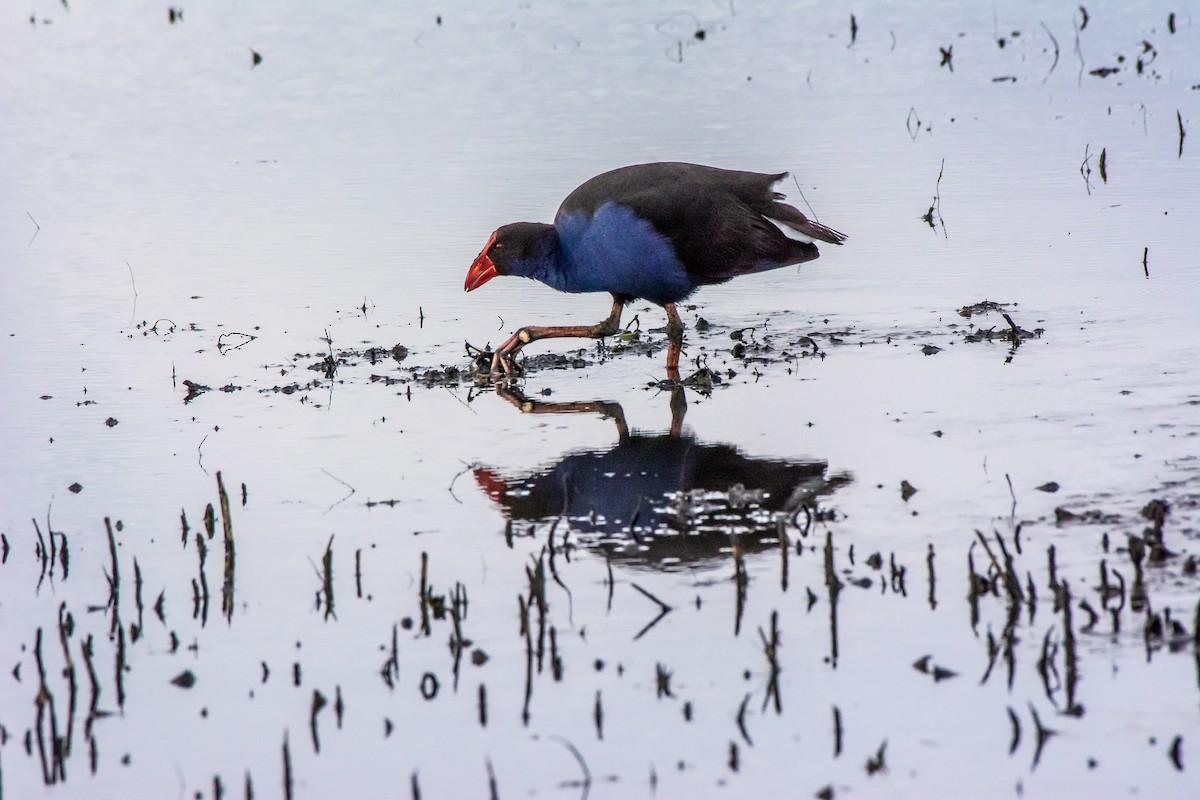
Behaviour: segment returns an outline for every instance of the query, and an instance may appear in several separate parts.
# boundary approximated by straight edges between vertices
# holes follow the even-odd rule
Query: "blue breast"
[[[541,279],[560,290],[571,292],[603,291],[645,299],[660,304],[676,302],[691,294],[696,287],[676,255],[669,239],[657,232],[649,222],[639,217],[630,209],[610,201],[600,206],[590,218],[582,211],[561,214],[555,221],[561,247],[561,260],[557,270],[549,270]]]

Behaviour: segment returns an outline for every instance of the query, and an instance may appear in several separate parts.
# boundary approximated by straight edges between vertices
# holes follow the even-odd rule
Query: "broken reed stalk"
[[[52,578],[57,561],[57,548],[55,544],[55,533],[52,528],[48,509],[47,514],[47,534],[49,553],[49,572]],[[65,538],[65,534],[61,535]]]
[[[318,689],[314,689],[310,709],[310,731],[313,743],[315,754],[320,755],[320,743],[317,719],[318,715],[328,702],[325,697]]]
[[[840,757],[843,747],[843,729],[842,716],[839,707],[834,705],[832,709],[833,713],[834,735],[834,758]]]
[[[489,800],[499,800],[498,787],[494,769],[490,758],[485,761],[488,778],[489,790]]]
[[[1036,740],[1035,751],[1031,766],[1031,770],[1035,769],[1039,762],[1045,743],[1051,736],[1055,735],[1056,731],[1044,727],[1041,722],[1035,708],[1031,701],[1028,706],[1035,725]]]
[[[431,636],[431,631],[428,597],[429,588],[427,575],[428,571],[428,553],[422,550],[421,557],[421,573],[419,590],[420,594],[421,630],[422,634],[426,636]]]
[[[34,652],[39,678],[39,688],[35,702],[37,709],[36,725],[38,750],[45,784],[51,785],[65,779],[65,766],[62,761],[62,741],[59,736],[53,694],[46,683],[46,671],[42,653],[42,643],[43,629],[39,627],[36,633]],[[46,730],[47,715],[49,724],[49,754],[47,753]]]
[[[752,694],[748,692],[744,697],[736,717],[736,721],[739,731],[743,738],[749,746],[753,747],[753,742],[746,727],[746,713],[748,704],[752,697]]]
[[[292,800],[293,796],[293,778],[291,760],[287,731],[285,730],[282,748],[283,774],[283,784],[285,800]]]
[[[979,597],[988,591],[989,585],[987,580],[976,572],[973,557],[974,542],[973,541],[967,552],[968,579],[969,583],[968,592],[968,598],[970,606],[970,617],[972,631],[976,631],[980,620]]]
[[[453,685],[456,693],[458,686],[462,655],[465,648],[465,641],[462,634],[462,621],[466,613],[467,602],[465,585],[457,581],[451,595],[451,616],[453,628],[450,640],[450,646],[453,656]]]
[[[332,533],[322,558],[323,586],[322,591],[324,596],[325,610],[324,619],[328,620],[331,616],[336,619],[334,608],[333,574],[332,557],[332,543],[335,537]]]
[[[538,616],[538,631],[536,652],[537,660],[537,670],[540,674],[543,670],[546,640],[546,619],[548,606],[545,593],[546,577],[546,549],[544,546],[536,560],[534,567],[526,566],[526,573],[529,586],[529,595],[528,606],[532,607],[536,601]]]
[[[525,652],[526,656],[524,696],[522,710],[522,724],[527,727],[530,720],[530,705],[532,694],[533,668],[533,649],[532,634],[529,616],[530,606],[526,601],[524,596],[518,595],[520,613],[521,631],[525,640]]]
[[[907,595],[905,580],[906,572],[907,567],[897,565],[894,552],[889,555],[889,568],[890,574],[889,578],[892,591],[906,597]]]
[[[1197,681],[1200,686],[1200,602],[1199,600],[1194,614],[1193,629],[1193,653],[1196,664]]]
[[[220,509],[224,536],[225,552],[222,593],[222,611],[228,622],[231,622],[234,604],[234,580],[235,552],[229,498],[224,486],[221,472],[217,470],[216,476]]]
[[[38,539],[38,543],[35,551],[41,567],[38,583],[39,590],[47,572],[49,560],[49,555],[48,546],[37,522],[36,519],[32,519]]]
[[[786,593],[788,589],[789,566],[790,544],[790,538],[785,530],[782,516],[777,523],[777,532],[779,543],[779,552],[781,561],[780,568],[780,577],[781,591]]]
[[[207,546],[202,535],[198,531],[195,536],[195,540],[199,563],[198,567],[199,591],[195,594],[194,617],[198,611],[202,626],[206,624],[208,605],[210,596],[206,578],[205,567],[207,552]]]
[[[767,686],[763,704],[764,711],[772,700],[777,715],[782,713],[779,683],[779,675],[781,671],[778,658],[778,651],[780,640],[778,626],[778,610],[773,610],[771,616],[770,633],[769,637],[760,626],[759,633],[768,662],[769,668],[769,673]]]
[[[390,646],[389,657],[384,663],[381,669],[381,677],[389,689],[394,689],[399,679],[398,646],[398,626],[394,623],[392,627],[391,645]]]
[[[555,561],[555,549],[553,545],[554,530],[560,520],[565,518],[565,511],[552,525],[548,538],[547,547],[549,554],[548,562],[550,574],[553,580],[566,593],[568,604],[568,618],[573,617],[573,598],[572,593],[559,576]],[[563,549],[569,561],[569,543],[567,539],[569,535],[569,525],[563,536]]]
[[[1012,557],[1009,553],[999,533],[995,531],[994,536],[1004,558],[1004,570],[1003,575],[1006,591],[1014,604],[1020,604],[1024,602],[1024,596],[1017,577]]]
[[[740,635],[740,629],[746,602],[748,579],[743,552],[737,543],[735,534],[734,547],[734,554],[735,569],[734,580],[736,595],[736,610],[734,636]]]
[[[65,532],[59,532],[59,556],[58,560],[61,567],[61,571],[63,580],[67,580],[69,569],[69,561],[68,538]]]
[[[113,610],[110,633],[115,631],[119,625],[119,617],[118,612],[120,583],[118,559],[112,525],[109,518],[105,517],[105,522],[110,553],[111,567],[111,573],[108,578],[109,586],[109,593],[108,606]]]
[[[593,719],[596,731],[597,739],[603,741],[603,711],[601,690],[597,689],[595,695],[595,700],[593,710]]]
[[[928,576],[928,600],[931,610],[936,610],[937,604],[935,593],[936,578],[934,560],[935,562],[935,552],[933,544],[929,542],[926,561]]]
[[[1010,744],[1008,752],[1010,756],[1015,753],[1019,745],[1021,738],[1021,728],[1019,718],[1012,708],[1007,709],[1012,729],[1012,734],[1010,740]]]
[[[562,660],[559,654],[557,644],[557,635],[555,626],[551,625],[549,629],[550,654],[551,672],[554,682],[561,682],[562,678],[563,670]]]
[[[118,624],[117,631],[117,643],[115,663],[115,685],[118,708],[123,710],[125,697],[124,680],[126,669],[126,644],[124,627]]]
[[[1012,331],[1013,337],[1013,343],[1014,347],[1018,346],[1022,343],[1021,336],[1021,330],[1013,320],[1011,316],[1006,312],[1002,312],[1002,316],[1006,321]],[[1015,495],[1014,497],[1014,510],[1015,508]],[[1010,484],[1010,492],[1011,490],[1011,482]]]
[[[137,613],[137,619],[136,628],[131,628],[131,636],[135,642],[141,636],[144,629],[144,607],[142,596],[143,580],[139,564],[136,557],[133,559],[134,581],[134,589],[135,606]]]
[[[614,591],[614,578],[611,559],[607,551],[605,551],[606,577],[607,590],[606,613],[610,613],[612,608],[612,603]]]
[[[1090,162],[1091,156],[1090,151],[1090,144],[1085,144],[1085,151],[1084,158],[1080,166],[1079,172],[1084,179],[1087,193],[1090,197],[1091,194],[1091,186],[1090,179],[1091,171]]]
[[[838,637],[837,614],[838,597],[843,585],[835,571],[832,541],[832,531],[827,530],[827,535],[824,550],[825,583],[827,587],[830,607],[830,634],[831,640],[830,661],[832,667],[836,668],[838,656]]]
[[[361,600],[363,596],[362,585],[362,567],[361,562],[362,552],[362,548],[356,548],[355,553],[355,574],[356,596]]]
[[[1075,692],[1078,679],[1078,662],[1075,635],[1072,624],[1071,607],[1071,596],[1068,582],[1064,579],[1061,583],[1063,598],[1063,606],[1065,685],[1067,706],[1064,712],[1075,717],[1081,715],[1083,710],[1075,701]]]
[[[88,674],[90,690],[89,714],[84,727],[85,736],[91,738],[91,726],[98,713],[98,703],[100,692],[100,686],[93,662],[94,644],[93,634],[89,634],[86,640],[82,641],[80,647],[83,660]]]

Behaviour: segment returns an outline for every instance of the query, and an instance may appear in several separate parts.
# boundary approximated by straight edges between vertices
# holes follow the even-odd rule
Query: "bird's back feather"
[[[768,174],[728,170],[676,162],[665,162],[625,167],[598,175],[578,187],[562,202],[555,221],[582,216],[590,218],[609,201],[632,211],[670,241],[677,257],[695,286],[723,282],[740,275],[801,263],[818,258],[817,246],[800,238],[840,244],[846,236],[806,218],[800,211],[784,203],[771,187],[788,173]],[[798,233],[798,238],[788,238],[772,220]]]

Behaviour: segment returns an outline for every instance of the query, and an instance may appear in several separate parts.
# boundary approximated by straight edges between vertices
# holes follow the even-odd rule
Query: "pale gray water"
[[[0,569],[0,797],[210,797],[283,796],[286,740],[294,797],[409,796],[485,796],[490,762],[498,797],[810,797],[829,786],[836,796],[1192,797],[1200,754],[1197,639],[1198,433],[1200,35],[1191,10],[1150,4],[1090,6],[1086,28],[1076,4],[913,8],[732,4],[472,4],[401,8],[386,2],[208,4],[170,25],[165,5],[43,2],[0,16],[0,443],[0,531],[11,548]],[[514,524],[474,477],[476,465],[515,483],[575,453],[616,447],[617,426],[596,414],[524,415],[492,392],[414,383],[409,367],[468,366],[462,342],[497,344],[522,323],[599,321],[608,299],[570,296],[510,278],[463,296],[462,275],[495,226],[519,219],[548,220],[564,195],[592,173],[659,158],[795,174],[819,219],[851,236],[814,263],[700,291],[690,312],[687,355],[730,377],[708,397],[690,390],[684,429],[700,445],[736,447],[747,482],[756,464],[823,464],[825,477],[851,478],[818,500],[826,516],[786,552],[750,533],[713,544],[699,561],[636,559],[637,542],[605,550],[588,520]],[[529,374],[523,392],[538,401],[617,401],[634,431],[662,434],[672,423],[660,352]],[[968,603],[968,555],[981,575],[991,564],[974,532],[1008,548],[1023,590],[1007,661],[1005,588]],[[527,662],[518,606],[539,553],[548,569],[545,650],[524,718]],[[1151,524],[1138,513],[1154,498],[1170,504],[1162,535],[1174,557],[1144,570],[1148,609],[1133,609],[1127,540]],[[1008,329],[998,313],[965,321],[956,309],[986,299],[1004,302],[1020,327],[1046,333],[1019,346],[962,340],[970,324]],[[467,593],[456,687],[449,616],[420,631],[422,553],[432,594]],[[343,363],[332,381],[310,368],[330,350],[404,344],[405,362]],[[222,616],[223,538],[216,472],[229,491],[236,556],[231,619]],[[766,363],[733,358],[729,331],[753,326],[775,346]],[[196,541],[209,502],[218,518],[206,555],[207,616],[193,604],[200,573]],[[778,714],[762,637],[778,611]],[[105,517],[114,522],[120,583],[115,634]],[[1047,547],[1072,595],[1070,620],[1054,604]],[[92,636],[100,716],[86,728],[92,691],[81,647]],[[38,559],[38,531],[69,551],[68,571]],[[1166,611],[1183,626],[1174,647],[1144,629]],[[1055,524],[1055,508],[1107,514],[1100,522]],[[326,616],[322,556],[332,552],[334,615]],[[832,625],[825,544],[842,587]],[[1127,585],[1103,607],[1100,565]],[[810,334],[826,356],[782,362]],[[921,222],[937,188],[945,234]],[[39,717],[38,630],[49,698]],[[398,674],[384,681],[394,625],[397,629]],[[637,306],[643,330],[662,326],[661,311]],[[214,388],[185,405],[184,379]],[[738,622],[737,550],[748,578]],[[318,754],[310,727],[315,691],[328,702],[317,714]],[[52,725],[69,749],[53,769]],[[78,692],[72,709],[60,625]],[[530,353],[574,351],[575,343],[546,342]],[[1053,734],[1037,752],[1034,714]],[[232,331],[258,338],[222,353]],[[673,608],[651,629],[660,608],[634,584]],[[434,699],[421,696],[427,672],[439,682]],[[886,741],[882,772],[864,767]],[[123,707],[114,676],[124,647]],[[563,668],[556,680],[548,628]]]

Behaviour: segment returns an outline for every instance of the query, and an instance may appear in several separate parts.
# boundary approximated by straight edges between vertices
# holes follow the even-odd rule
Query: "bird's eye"
[[[502,242],[498,242],[494,244],[492,250],[497,251],[502,250],[504,246]]]

